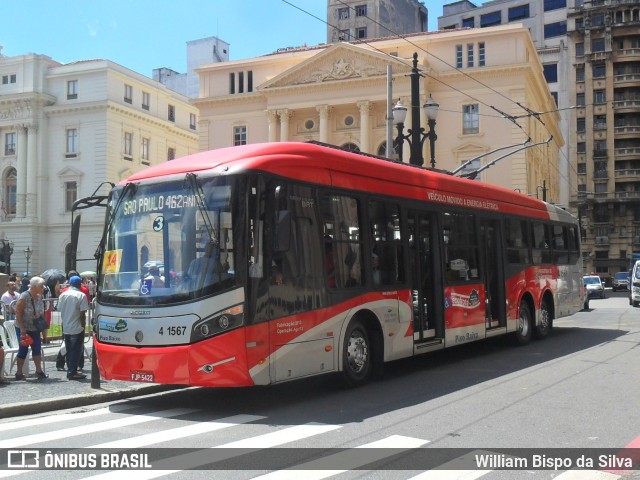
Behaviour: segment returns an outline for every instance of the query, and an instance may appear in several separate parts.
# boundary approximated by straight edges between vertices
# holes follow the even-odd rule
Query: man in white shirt
[[[11,281],[7,285],[7,291],[3,294],[1,298],[1,302],[5,305],[5,316],[4,320],[15,320],[16,303],[20,295],[17,293],[17,286],[15,282]]]
[[[86,378],[84,374],[77,372],[78,364],[83,347],[84,332],[86,323],[86,312],[88,309],[88,303],[86,295],[80,289],[83,280],[78,276],[74,276],[69,279],[70,287],[62,293],[58,299],[57,308],[61,315],[64,341],[67,353],[67,378],[70,380],[80,380]]]

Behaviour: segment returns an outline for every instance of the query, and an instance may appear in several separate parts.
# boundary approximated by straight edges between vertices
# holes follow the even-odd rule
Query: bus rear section
[[[265,145],[227,152],[209,152],[150,169],[115,188],[109,206],[97,299],[96,345],[101,372],[105,378],[186,385],[227,386],[264,385],[338,371],[350,385],[362,384],[386,362],[504,334],[512,334],[520,344],[549,335],[554,319],[580,311],[584,297],[577,221],[563,210],[510,191],[415,168],[313,145]]]

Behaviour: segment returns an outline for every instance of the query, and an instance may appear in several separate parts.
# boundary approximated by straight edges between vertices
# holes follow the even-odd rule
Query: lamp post
[[[413,66],[411,76],[411,96],[412,128],[407,130],[408,134],[403,133],[405,118],[406,120],[407,108],[401,104],[400,99],[392,110],[393,122],[396,126],[398,134],[395,140],[395,146],[399,159],[402,160],[402,149],[403,141],[406,140],[410,146],[410,163],[414,165],[424,166],[424,159],[422,153],[422,149],[425,139],[429,138],[431,151],[431,166],[435,169],[435,142],[437,138],[435,131],[436,118],[439,110],[439,104],[434,101],[430,94],[428,101],[423,107],[428,120],[429,130],[427,134],[420,124],[419,87],[420,73],[418,67],[417,53],[413,54]]]
[[[27,268],[26,269],[26,276],[29,276],[29,264],[31,256],[32,256],[33,250],[30,249],[30,247],[28,247],[24,250],[24,254],[26,259]]]
[[[9,240],[4,239],[0,239],[0,251],[2,254],[2,259],[5,264],[4,269],[4,273],[10,274],[11,270],[11,256],[13,253],[13,242]]]
[[[547,193],[546,180],[543,180],[543,185],[541,186],[537,186],[536,189],[536,198],[539,198],[538,194],[539,190],[542,190],[542,197],[543,201],[546,201],[547,199]]]

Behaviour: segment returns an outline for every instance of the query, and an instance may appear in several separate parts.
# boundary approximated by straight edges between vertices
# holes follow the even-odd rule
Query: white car
[[[584,284],[587,292],[587,296],[590,298],[594,297],[605,298],[605,289],[603,284],[599,276],[595,275],[588,275],[583,277]]]
[[[640,261],[636,261],[632,270],[631,275],[629,279],[629,304],[635,307],[640,305]]]

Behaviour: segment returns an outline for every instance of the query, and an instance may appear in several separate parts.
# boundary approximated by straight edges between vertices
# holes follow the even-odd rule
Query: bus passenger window
[[[477,242],[475,223],[475,217],[471,215],[450,213],[443,214],[443,230],[445,237],[445,250],[447,269],[446,276],[447,280],[454,282],[469,281],[477,281],[480,275],[479,268],[479,248]]]
[[[532,251],[534,264],[551,263],[551,241],[549,237],[549,230],[548,226],[542,223],[533,223],[532,233],[533,241],[532,239],[533,247]]]
[[[359,208],[357,199],[338,195],[324,195],[321,199],[321,211],[325,240],[325,260],[327,279],[327,287],[332,288],[350,288],[362,285],[362,242],[360,234]]]
[[[402,235],[400,225],[400,209],[398,204],[371,200],[368,205],[371,237],[373,241],[372,251],[370,256],[371,260],[372,281],[375,286],[394,286],[404,281],[404,266],[402,244]]]
[[[508,262],[514,264],[526,264],[530,263],[529,256],[529,245],[527,231],[527,222],[525,221],[512,219],[506,221],[506,230],[507,258]]]

